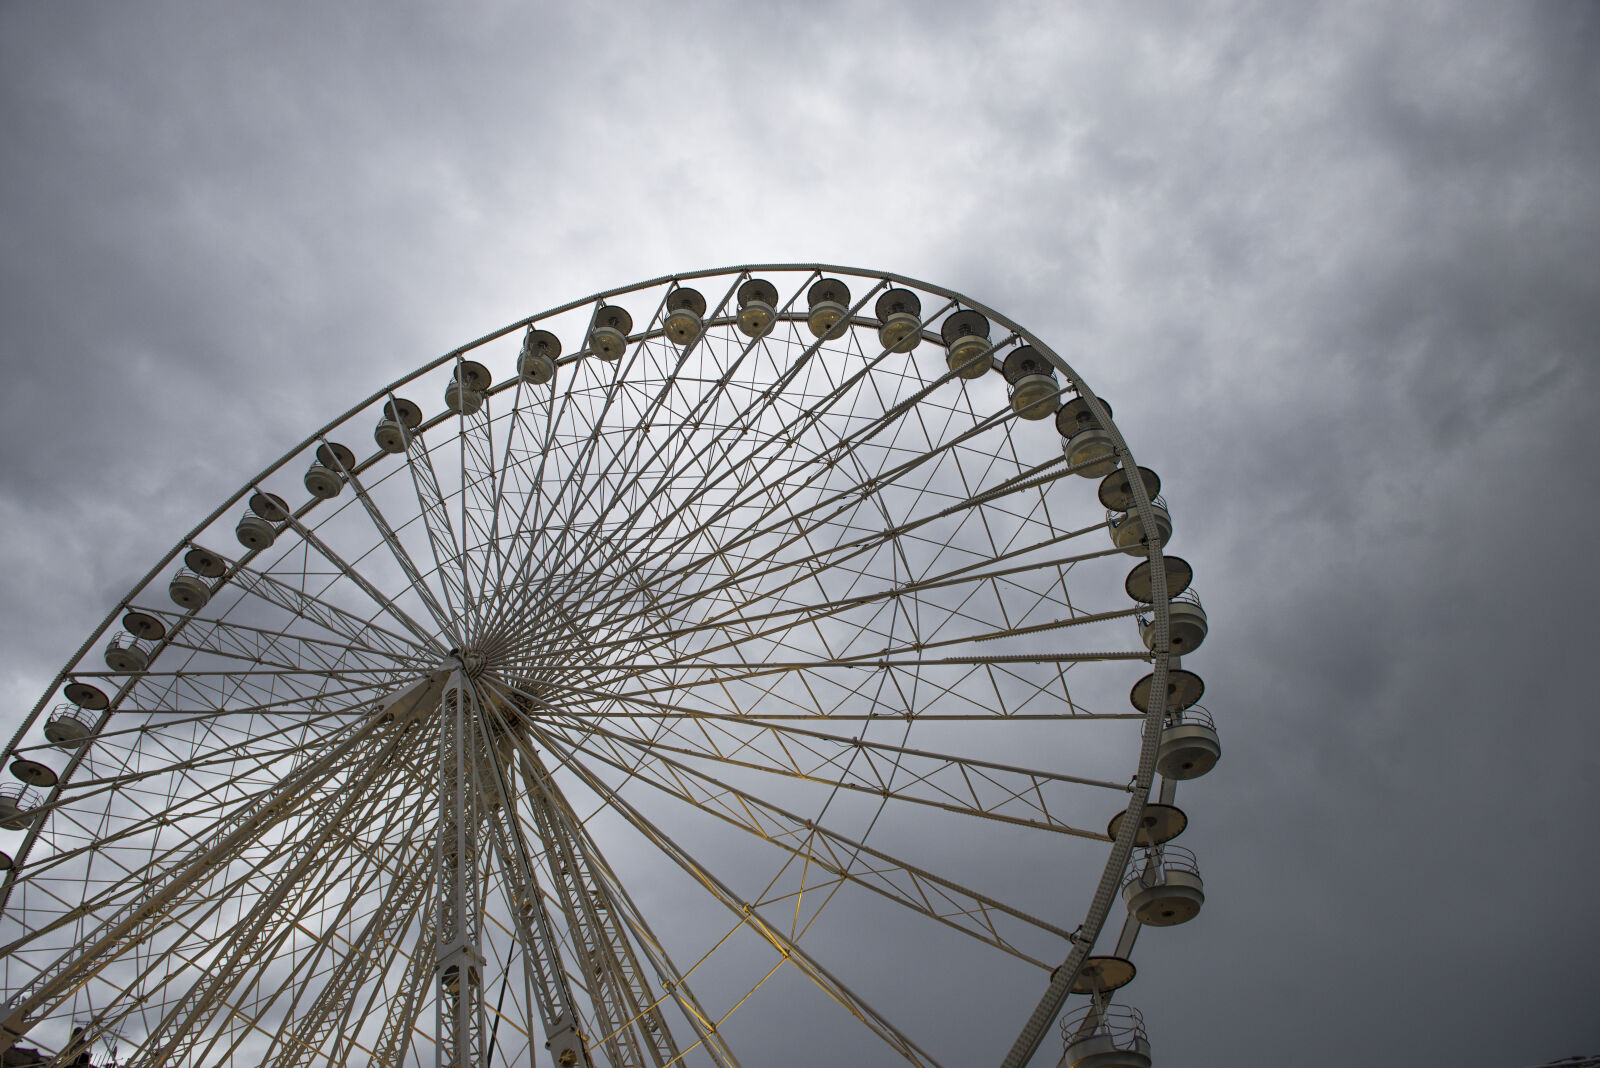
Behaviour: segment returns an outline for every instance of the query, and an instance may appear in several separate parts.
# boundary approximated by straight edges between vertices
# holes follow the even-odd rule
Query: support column
[[[487,1031],[482,979],[484,963],[481,947],[482,882],[477,873],[479,838],[478,785],[479,749],[478,710],[471,686],[459,664],[451,673],[443,691],[440,708],[439,823],[436,856],[436,914],[437,1068],[475,1068],[484,1063],[482,1043]]]

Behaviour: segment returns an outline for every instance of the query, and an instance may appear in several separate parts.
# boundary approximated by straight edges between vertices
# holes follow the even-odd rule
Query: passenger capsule
[[[236,526],[236,539],[247,549],[257,551],[270,547],[275,540],[277,529],[273,523],[251,511],[247,510],[241,517]]]
[[[422,424],[422,413],[420,407],[413,402],[402,398],[393,398],[384,404],[383,415],[374,431],[374,439],[381,450],[392,454],[403,453],[408,447],[416,429]]]
[[[1204,902],[1204,886],[1194,853],[1179,846],[1169,845],[1157,850],[1148,849],[1131,859],[1121,892],[1129,913],[1142,924],[1156,927],[1174,926],[1187,922],[1197,916]]]
[[[664,331],[673,342],[681,346],[686,346],[698,337],[703,327],[703,318],[706,308],[704,296],[696,289],[685,287],[676,287],[668,294],[665,303]]]
[[[1191,653],[1201,645],[1208,631],[1206,614],[1197,595],[1191,589],[1177,596],[1169,597],[1169,645],[1171,654],[1181,656]],[[1140,636],[1147,649],[1155,650],[1154,621],[1141,616],[1138,623]]]
[[[548,330],[530,328],[524,339],[518,362],[518,372],[523,381],[532,385],[540,385],[550,382],[554,377],[556,370],[556,361],[562,350],[561,341]]]
[[[617,361],[624,355],[633,326],[631,316],[626,310],[618,306],[604,305],[596,310],[588,341],[588,349],[601,360]]]
[[[883,293],[876,302],[875,310],[880,323],[878,334],[880,343],[886,351],[900,353],[911,352],[921,341],[921,301],[912,291],[902,288],[894,288]]]
[[[0,828],[12,830],[21,830],[31,824],[40,796],[33,790],[22,784],[8,784],[0,787]]]
[[[355,467],[355,459],[351,450],[342,444],[324,443],[317,448],[314,461],[304,478],[304,483],[308,491],[320,499],[331,499],[339,495],[347,473]]]
[[[322,464],[314,462],[308,469],[303,479],[306,490],[319,499],[331,499],[337,497],[342,490],[343,480],[339,473]]]
[[[471,416],[481,409],[485,393],[492,381],[490,374],[484,365],[475,361],[462,361],[457,366],[445,391],[445,402],[448,409],[459,414]]]
[[[397,454],[405,452],[409,441],[408,430],[397,420],[385,418],[379,421],[374,430],[374,440],[378,447],[386,453]]]
[[[193,611],[202,607],[208,602],[212,592],[212,586],[206,579],[186,568],[180,568],[169,583],[169,595],[175,604],[187,611]]]
[[[1108,524],[1113,544],[1124,552],[1131,555],[1145,555],[1147,551],[1147,540],[1142,522],[1137,512],[1122,512],[1108,511]],[[1155,529],[1157,545],[1164,546],[1171,538],[1173,527],[1172,520],[1164,499],[1158,496],[1151,501],[1151,516]]]
[[[979,378],[992,367],[992,345],[989,339],[990,324],[986,317],[974,310],[965,309],[954,312],[946,318],[940,329],[947,350],[946,361],[948,369],[962,378],[970,380]]]
[[[1184,781],[1202,776],[1209,772],[1220,759],[1220,740],[1212,718],[1206,710],[1198,706],[1193,706],[1180,712],[1169,715],[1160,735],[1156,767],[1163,778],[1178,781]]]
[[[133,673],[145,670],[149,663],[149,655],[147,650],[137,638],[125,632],[118,632],[111,639],[104,653],[104,660],[111,671],[121,673]]]
[[[776,305],[778,301],[777,287],[765,279],[752,278],[743,283],[737,291],[736,297],[739,308],[737,318],[739,329],[749,337],[756,338],[763,336],[771,330],[777,318]]]
[[[1089,407],[1087,400],[1081,396],[1064,403],[1056,412],[1055,425],[1063,440],[1063,452],[1068,463],[1083,477],[1096,478],[1109,475],[1117,469],[1118,462],[1112,437],[1102,426]],[[1107,414],[1111,416],[1111,405],[1103,399],[1099,399]]]
[[[824,278],[812,285],[808,292],[809,308],[807,322],[812,334],[819,339],[836,338],[842,335],[847,327],[846,318],[851,297],[849,287],[840,279]]]
[[[59,748],[69,750],[78,748],[92,736],[97,716],[65,702],[57,705],[50,713],[44,727],[44,735],[49,742]]]
[[[1010,352],[1002,363],[1002,373],[1008,383],[1012,409],[1021,418],[1032,420],[1048,419],[1056,410],[1059,388],[1054,369],[1042,353],[1032,346],[1021,346]]]
[[[1102,1005],[1092,1002],[1062,1018],[1060,1026],[1067,1045],[1057,1068],[1152,1068],[1151,1049],[1141,1016],[1136,1010],[1120,1005]]]

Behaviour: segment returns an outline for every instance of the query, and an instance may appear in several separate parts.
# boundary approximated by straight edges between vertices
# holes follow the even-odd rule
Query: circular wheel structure
[[[1194,672],[1177,666],[1206,630],[1187,564],[1160,551],[1173,526],[1154,472],[1137,467],[1104,402],[1039,337],[951,290],[884,273],[814,265],[769,265],[690,273],[624,287],[538,314],[449,353],[364,400],[252,479],[139,580],[55,680],[7,748],[0,800],[0,950],[7,1063],[166,1066],[732,1064],[813,1062],[854,1052],[868,1062],[1027,1064],[1071,998],[1066,1054],[1149,1056],[1116,1037],[1110,991],[1131,981],[1137,931],[1191,917],[1203,896],[1193,854],[1165,844],[1189,823],[1173,794],[1221,753]]]

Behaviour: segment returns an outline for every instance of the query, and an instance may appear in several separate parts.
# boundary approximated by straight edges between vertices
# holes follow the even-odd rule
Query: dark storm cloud
[[[1507,1066],[1600,1047],[1591,1009],[1600,926],[1581,902],[1600,875],[1586,821],[1597,795],[1582,676],[1596,528],[1591,418],[1600,317],[1597,17],[1592,6],[1380,5],[939,9],[885,4],[748,10],[729,4],[539,15],[485,3],[469,13],[414,7],[6,6],[0,13],[0,202],[4,203],[0,520],[4,522],[5,698],[24,709],[112,601],[192,523],[291,443],[394,375],[516,316],[636,277],[723,262],[817,258],[885,267],[953,286],[1008,313],[1053,344],[1110,400],[1142,461],[1160,471],[1214,631],[1191,665],[1205,676],[1227,751],[1216,773],[1184,792],[1211,896],[1196,924],[1141,936],[1137,988],[1162,1062],[1221,1066],[1249,1050],[1323,1066],[1374,1053],[1391,1062]]]

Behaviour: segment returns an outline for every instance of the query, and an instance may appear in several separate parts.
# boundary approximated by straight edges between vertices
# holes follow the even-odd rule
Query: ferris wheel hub
[[[441,664],[441,668],[448,671],[460,670],[470,678],[475,679],[482,677],[488,665],[488,658],[480,651],[471,647],[463,649],[459,648],[451,650],[445,661]]]

